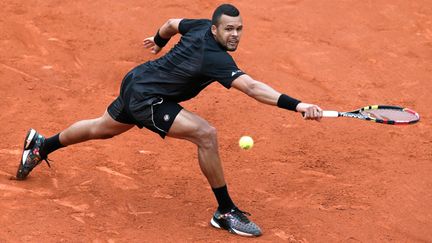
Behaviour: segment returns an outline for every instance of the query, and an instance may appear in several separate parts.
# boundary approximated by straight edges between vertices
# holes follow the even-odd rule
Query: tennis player
[[[234,5],[224,4],[216,8],[211,19],[171,19],[162,25],[155,35],[144,40],[143,45],[155,54],[159,53],[172,37],[178,33],[182,36],[180,40],[171,50],[161,57],[137,66],[126,74],[122,82],[119,95],[108,107],[106,112],[99,118],[79,121],[52,137],[46,138],[33,129],[30,129],[25,139],[22,157],[16,176],[18,180],[24,180],[34,168],[44,160],[48,163],[48,155],[60,148],[94,139],[107,139],[125,132],[135,126],[144,127],[158,134],[163,138],[167,136],[187,140],[197,145],[199,165],[210,185],[218,202],[218,206],[210,222],[213,227],[224,229],[236,234],[247,236],[258,236],[263,233],[258,226],[248,219],[249,214],[239,209],[229,196],[218,150],[216,129],[201,117],[183,108],[179,103],[193,98],[210,84],[216,81],[228,89],[232,87],[262,103],[293,111],[303,112],[306,119],[320,120],[322,110],[316,105],[305,103],[275,90],[262,82],[255,80],[238,68],[234,60],[228,53],[236,50],[242,35],[243,25],[239,11]]]

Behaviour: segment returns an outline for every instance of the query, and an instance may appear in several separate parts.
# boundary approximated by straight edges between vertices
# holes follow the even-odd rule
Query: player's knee
[[[116,134],[105,132],[104,132],[100,134],[99,138],[102,139],[109,139],[115,136]]]
[[[91,130],[91,137],[97,139],[107,139],[111,138],[115,136],[116,135],[112,133],[108,130],[106,130],[96,126],[92,129]]]
[[[209,125],[201,127],[198,133],[198,138],[200,142],[200,146],[202,146],[206,148],[210,148],[218,146],[217,145],[217,129],[212,126]]]
[[[117,135],[113,130],[108,128],[109,127],[104,126],[102,122],[97,120],[96,120],[92,127],[91,131],[91,137],[95,138],[96,139],[108,139],[113,137],[116,135]]]

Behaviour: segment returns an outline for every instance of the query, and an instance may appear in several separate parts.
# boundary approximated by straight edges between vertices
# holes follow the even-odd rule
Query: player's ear
[[[211,27],[211,31],[213,35],[216,35],[217,31],[217,26],[216,25],[212,25]]]

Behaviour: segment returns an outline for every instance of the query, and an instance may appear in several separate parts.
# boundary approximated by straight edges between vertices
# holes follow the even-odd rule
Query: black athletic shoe
[[[47,162],[48,166],[50,166],[46,156],[43,158],[40,154],[40,150],[43,146],[45,142],[45,138],[34,130],[35,129],[30,129],[27,134],[26,138],[24,142],[23,154],[22,155],[21,162],[19,165],[16,177],[18,180],[22,180],[26,179],[28,175],[32,170],[34,168],[44,160]]]
[[[242,211],[237,208],[233,208],[229,213],[221,214],[218,209],[214,214],[214,215],[210,222],[213,227],[225,229],[232,233],[244,236],[260,236],[262,233],[260,228],[254,223],[249,220],[246,215],[250,216],[250,214]]]

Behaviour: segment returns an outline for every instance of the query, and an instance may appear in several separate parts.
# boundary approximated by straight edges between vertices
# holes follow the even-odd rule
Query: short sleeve
[[[236,63],[233,59],[228,53],[224,52],[215,52],[209,53],[209,57],[206,60],[203,65],[203,69],[202,71],[204,75],[212,79],[216,80],[220,83],[226,88],[230,88],[233,81],[237,78],[245,73],[237,67]]]
[[[184,35],[192,29],[197,28],[195,27],[209,26],[211,23],[211,21],[207,19],[182,19],[179,24],[179,30],[180,34]]]

